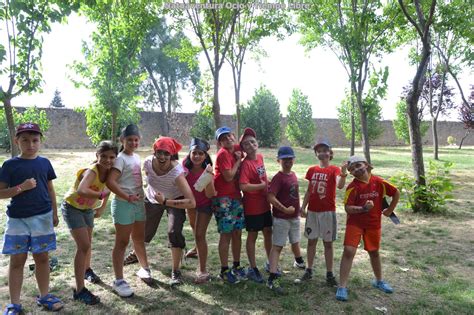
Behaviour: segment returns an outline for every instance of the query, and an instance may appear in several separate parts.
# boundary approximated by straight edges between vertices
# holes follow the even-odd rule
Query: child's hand
[[[293,206],[288,207],[286,208],[286,212],[289,214],[293,214],[295,211],[295,207]]]
[[[53,226],[56,227],[57,227],[59,223],[59,219],[57,213],[54,213],[53,211]]]
[[[129,203],[134,202],[140,200],[140,195],[138,194],[134,194],[136,195],[129,195],[128,198],[128,202],[131,202]]]
[[[341,174],[343,175],[347,175],[347,173],[348,161],[343,161],[341,165]]]
[[[267,188],[267,182],[265,180],[261,179],[261,185],[260,183],[261,187],[261,190],[263,190]]]
[[[237,160],[241,160],[242,156],[242,151],[236,151],[235,150],[234,155]]]
[[[364,207],[366,210],[366,212],[370,211],[374,206],[374,204],[372,200],[367,200],[364,206]]]
[[[103,190],[103,196],[104,198],[110,195],[111,192],[106,186]]]
[[[160,192],[156,192],[155,195],[156,202],[157,201],[161,204],[163,204],[165,198],[164,194]]]
[[[307,216],[307,212],[306,208],[302,208],[301,211],[301,216],[302,218],[306,218]]]
[[[96,209],[94,216],[94,218],[100,218],[103,213],[104,209],[98,208],[100,209]]]
[[[31,179],[26,179],[23,183],[19,185],[20,187],[23,191],[30,190],[36,187],[36,180],[33,178],[29,178]]]
[[[213,174],[213,169],[212,165],[208,164],[206,167],[205,171],[211,174]]]
[[[390,208],[385,208],[382,212],[383,215],[389,217],[393,212],[393,210],[388,209]]]

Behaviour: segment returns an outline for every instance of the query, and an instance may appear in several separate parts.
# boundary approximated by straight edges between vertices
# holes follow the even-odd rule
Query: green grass
[[[326,287],[324,280],[325,270],[321,243],[317,249],[314,281],[297,287],[292,281],[302,273],[292,267],[292,255],[288,246],[282,253],[281,267],[284,273],[282,283],[289,294],[278,298],[263,285],[246,282],[231,286],[224,284],[217,280],[205,285],[193,285],[192,281],[197,265],[197,260],[187,261],[183,267],[186,284],[178,288],[171,288],[167,285],[170,272],[170,253],[167,247],[166,216],[162,221],[157,234],[148,248],[149,259],[156,284],[150,287],[139,281],[134,274],[136,266],[125,266],[125,276],[135,291],[135,297],[123,300],[111,292],[113,273],[110,257],[114,239],[114,229],[108,210],[96,223],[93,245],[93,267],[105,282],[100,285],[89,285],[90,289],[101,297],[102,305],[90,307],[72,301],[71,289],[74,284],[73,261],[75,247],[65,223],[61,221],[57,229],[58,249],[52,254],[59,258],[60,267],[51,274],[51,290],[66,302],[64,313],[76,314],[203,313],[217,314],[226,313],[322,313],[326,314],[353,313],[381,314],[375,307],[386,307],[389,313],[402,314],[471,314],[474,307],[474,232],[474,204],[471,198],[474,187],[474,147],[461,149],[444,147],[440,149],[440,159],[454,162],[452,176],[455,186],[455,199],[448,201],[446,213],[439,215],[427,216],[413,213],[405,209],[396,209],[403,224],[396,226],[383,218],[383,233],[381,253],[384,277],[396,289],[393,295],[384,294],[371,288],[370,281],[373,277],[368,256],[363,250],[358,251],[352,268],[350,282],[350,300],[346,303],[338,303],[334,297],[334,288]],[[71,184],[76,170],[89,164],[94,158],[93,151],[78,151],[52,150],[43,152],[52,162],[58,176],[55,185],[59,202]],[[371,151],[375,174],[388,178],[399,171],[411,172],[411,154],[407,147],[374,147]],[[294,169],[300,179],[300,194],[302,198],[307,186],[304,176],[308,167],[317,163],[312,150],[296,148],[297,159]],[[342,205],[343,191],[337,191],[337,214],[339,222],[339,238],[335,243],[334,269],[337,277],[345,227],[345,215]],[[33,275],[25,266],[25,276],[22,294],[22,302],[27,312],[37,312],[33,297],[37,294],[36,283]],[[217,250],[218,234],[213,220],[209,226],[208,237],[210,255],[208,265],[212,274],[216,276],[220,268]],[[7,282],[8,256],[0,256],[0,301],[3,305],[9,302]],[[275,149],[262,149],[268,174],[272,177],[278,170]],[[333,164],[338,165],[349,156],[349,150],[336,148]],[[258,239],[257,260],[260,267],[265,262],[262,237]],[[192,244],[192,231],[187,223],[184,230],[189,248]],[[425,163],[431,159],[431,148],[425,150]],[[5,215],[0,217],[0,233],[4,231]],[[302,253],[306,254],[306,239],[302,237]],[[245,245],[242,249],[242,263],[246,265]],[[138,153],[143,157],[151,153],[144,149]],[[0,204],[4,209],[8,201],[1,199]],[[2,154],[0,160],[8,158],[7,154]],[[32,262],[30,257],[26,265]]]

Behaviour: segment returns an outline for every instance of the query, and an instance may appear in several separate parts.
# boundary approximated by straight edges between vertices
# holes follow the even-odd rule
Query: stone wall
[[[88,148],[93,146],[86,134],[86,127],[84,115],[73,110],[69,109],[58,109],[46,108],[47,115],[51,122],[51,127],[45,134],[47,138],[45,145],[46,148],[67,148],[71,149]],[[315,141],[319,139],[328,139],[335,146],[347,146],[351,143],[345,137],[341,129],[337,119],[314,119],[316,126],[316,130]],[[159,119],[161,113],[155,112],[141,112],[140,129],[142,133],[142,146],[151,146],[155,138],[160,134]],[[171,136],[176,138],[186,146],[189,142],[189,131],[192,125],[194,114],[184,113],[174,114],[174,116],[171,121]],[[462,122],[445,122],[443,121],[438,123],[438,132],[440,145],[447,145],[447,136],[452,136],[456,138],[458,143],[465,133]],[[393,127],[391,121],[383,121],[384,129],[383,135],[376,140],[371,142],[371,145],[389,146],[400,145],[404,145],[404,143],[396,139]],[[223,123],[234,129],[236,128],[236,123],[233,116],[229,115],[223,115],[222,118]],[[432,145],[431,134],[430,128],[423,139],[423,143],[427,145]],[[465,145],[474,145],[474,136],[470,135],[464,142]],[[288,144],[287,138],[283,136],[281,143]],[[283,129],[286,124],[286,118],[282,118]]]

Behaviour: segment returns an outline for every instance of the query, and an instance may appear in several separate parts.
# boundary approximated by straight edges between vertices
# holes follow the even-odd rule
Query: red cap
[[[17,136],[22,133],[25,132],[29,132],[38,133],[42,136],[43,135],[38,124],[29,122],[25,123],[24,123],[17,126],[15,136]]]
[[[174,138],[168,137],[161,137],[157,139],[153,145],[154,152],[160,150],[165,151],[173,155],[177,154],[181,149],[182,145],[175,140]]]
[[[255,138],[256,138],[256,132],[251,128],[248,127],[244,129],[243,133],[240,138],[239,140],[239,144],[241,143],[246,136],[251,136]]]

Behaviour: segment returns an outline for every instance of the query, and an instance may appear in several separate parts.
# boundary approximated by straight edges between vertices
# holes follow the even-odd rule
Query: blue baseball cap
[[[222,127],[217,129],[215,133],[215,138],[218,142],[220,137],[220,136],[224,134],[231,133],[232,131],[229,127],[225,126]]]
[[[288,146],[284,146],[280,147],[277,154],[277,158],[280,159],[291,158],[295,158],[295,154],[292,148]]]

